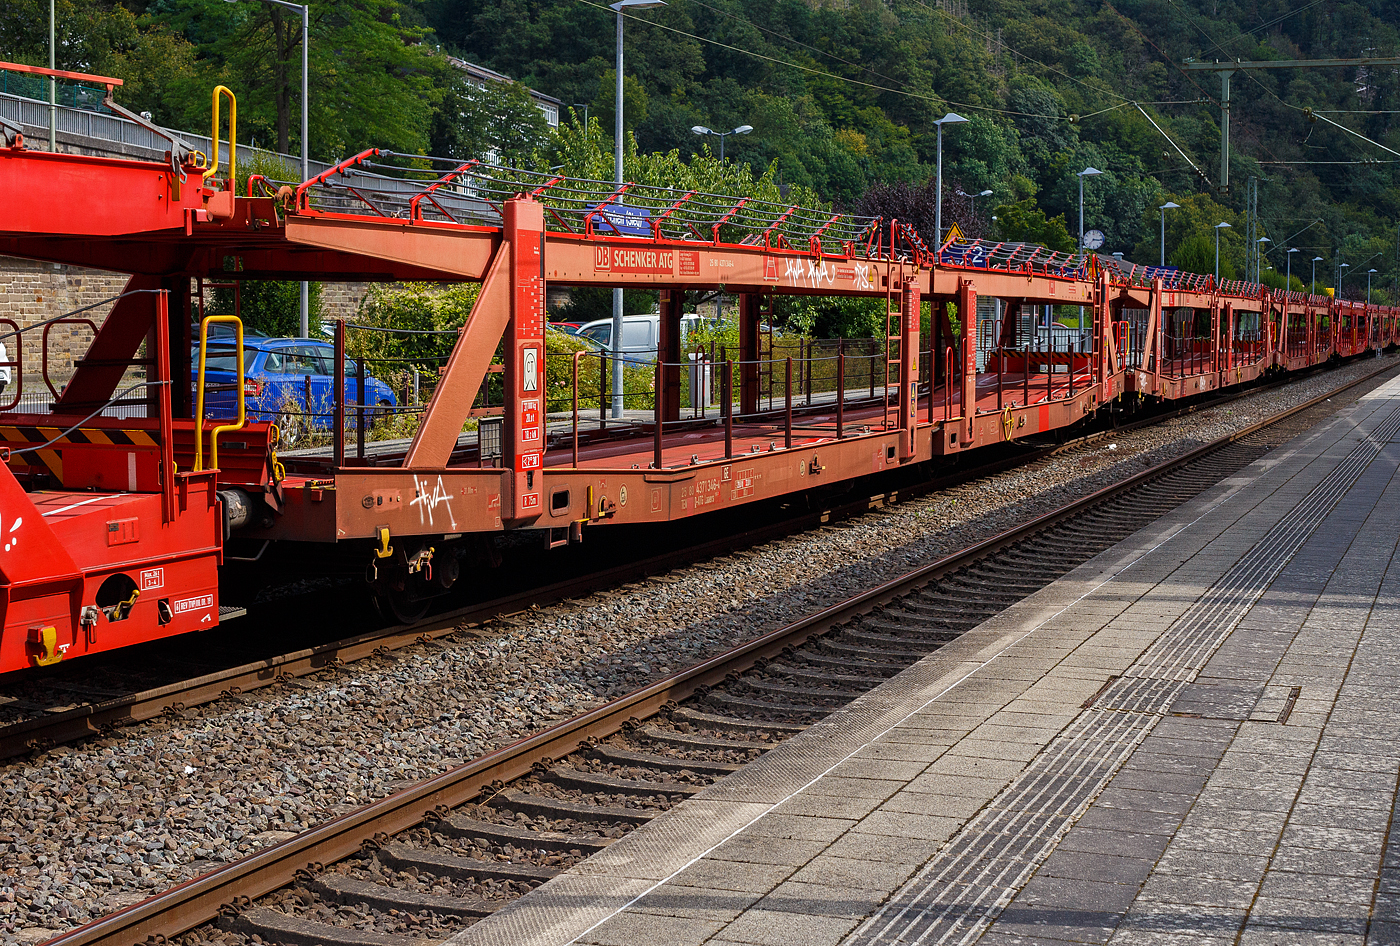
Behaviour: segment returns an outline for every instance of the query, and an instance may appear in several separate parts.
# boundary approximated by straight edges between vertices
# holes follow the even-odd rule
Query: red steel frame
[[[1110,263],[998,243],[949,244],[932,253],[909,228],[752,201],[536,176],[471,161],[408,183],[391,177],[377,150],[364,151],[280,197],[238,195],[197,179],[198,168],[28,151],[21,142],[0,152],[0,254],[131,272],[130,291],[160,290],[154,315],[128,297],[114,308],[49,416],[0,418],[0,435],[19,441],[28,428],[146,429],[160,459],[133,460],[131,489],[103,500],[94,517],[132,505],[142,557],[111,550],[66,520],[39,538],[52,554],[0,562],[5,601],[0,670],[53,657],[36,628],[54,626],[69,649],[93,650],[189,629],[195,615],[164,621],[154,599],[139,596],[125,621],[130,635],[82,623],[101,580],[149,561],[179,574],[181,594],[214,603],[197,620],[218,621],[216,567],[223,542],[218,489],[239,489],[268,511],[237,533],[256,540],[364,543],[367,562],[400,579],[432,558],[433,547],[463,535],[536,528],[557,544],[582,540],[588,526],[678,520],[1072,425],[1126,395],[1178,399],[1400,341],[1400,311]],[[241,278],[471,280],[482,284],[478,301],[448,360],[412,442],[396,462],[358,465],[340,447],[345,404],[337,403],[337,449],[321,472],[283,475],[263,423],[242,431],[241,465],[195,475],[187,461],[194,428],[183,380],[188,377],[190,277],[224,277],[231,258]],[[721,288],[746,300],[741,416],[730,405],[700,439],[672,434],[679,396],[657,394],[654,424],[632,439],[580,447],[576,419],[573,443],[549,450],[544,417],[545,285],[563,284],[663,289],[663,350],[656,372],[659,390],[679,391],[675,327],[681,290]],[[757,413],[758,297],[782,293],[883,297],[890,311],[885,396],[875,408],[848,407],[842,383],[834,414],[793,421],[791,364],[786,365],[787,407],[779,419]],[[978,295],[1005,299],[1014,313],[1036,304],[1081,305],[1092,315],[1092,348],[1085,352],[1041,352],[1001,340],[979,375],[975,326]],[[504,466],[470,467],[458,462],[459,438],[500,344],[504,343]],[[156,341],[157,416],[140,422],[84,417],[112,396],[146,338]],[[67,494],[110,483],[121,452],[69,439],[47,472]],[[0,478],[0,531],[18,515],[40,525],[45,518],[14,476],[37,468],[13,459]],[[605,213],[622,194],[648,209],[649,236],[632,235]],[[1186,338],[1188,358],[1168,329],[1171,324],[1211,320],[1208,336]],[[922,370],[920,326],[922,301],[933,304],[928,372]],[[1130,357],[1127,309],[1145,312],[1142,348]],[[957,339],[944,312],[951,304],[965,330]],[[77,204],[53,201],[54,193],[96,195]],[[1236,338],[1258,315],[1257,339]]]

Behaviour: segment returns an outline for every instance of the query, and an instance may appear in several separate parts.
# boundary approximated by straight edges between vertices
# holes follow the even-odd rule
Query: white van
[[[625,360],[635,362],[656,360],[659,343],[659,313],[624,316],[621,352]],[[596,342],[605,350],[612,352],[612,318],[587,322],[577,330],[576,334]],[[701,325],[702,319],[697,313],[682,314],[680,326],[682,342]]]

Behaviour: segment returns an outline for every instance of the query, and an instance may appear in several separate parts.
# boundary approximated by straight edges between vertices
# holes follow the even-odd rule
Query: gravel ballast
[[[1365,359],[1275,390],[1063,451],[1050,459],[663,576],[459,632],[449,638],[219,702],[0,767],[0,944],[39,942],[458,764],[893,577],[1325,392],[1400,358],[1383,360]]]

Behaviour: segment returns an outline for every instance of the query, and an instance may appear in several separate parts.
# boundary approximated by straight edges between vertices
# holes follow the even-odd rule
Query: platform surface
[[[1391,833],[1400,762],[1400,568],[1392,568],[1400,535],[1400,384],[1399,378],[910,668],[854,703],[496,914],[453,937],[453,944],[676,946],[747,944],[1186,944],[1400,943],[1400,839]]]

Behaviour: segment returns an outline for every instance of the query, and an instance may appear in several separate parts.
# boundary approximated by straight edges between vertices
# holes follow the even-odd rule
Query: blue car
[[[304,440],[307,432],[333,429],[334,347],[329,342],[304,338],[244,338],[244,385],[245,409],[249,420],[276,422],[280,432],[280,446],[290,448]],[[236,348],[228,343],[208,345],[205,364],[205,418],[212,419],[236,418]],[[370,407],[369,416],[376,416],[396,407],[397,399],[388,385],[366,373],[363,402],[358,396],[357,359],[346,358],[344,398],[348,423],[353,423],[355,406],[360,402]],[[198,372],[198,349],[196,345],[192,363]]]

